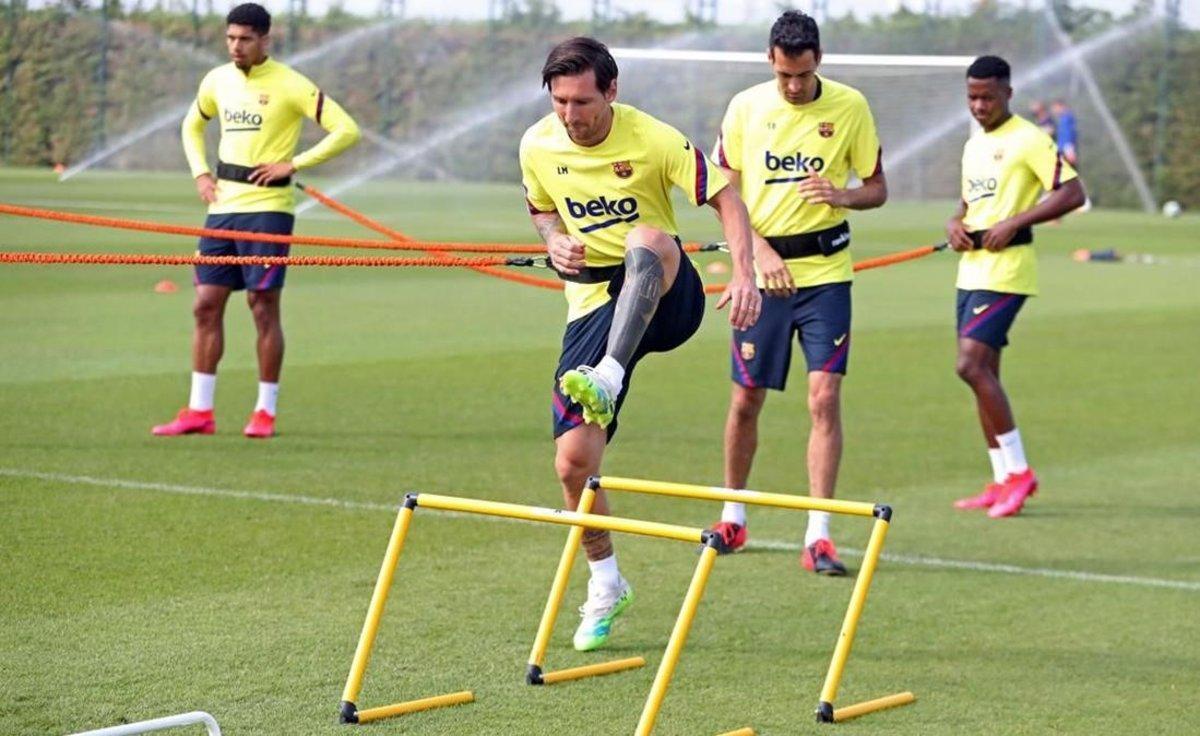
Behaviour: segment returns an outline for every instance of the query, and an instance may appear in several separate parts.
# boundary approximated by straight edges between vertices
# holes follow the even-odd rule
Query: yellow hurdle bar
[[[836,709],[833,714],[834,722],[838,723],[871,713],[890,708],[898,707],[915,702],[916,698],[914,694],[907,691]]]
[[[642,667],[647,663],[643,657],[638,656],[629,658],[549,672],[542,674],[540,684],[552,684],[594,676],[604,675]]]
[[[393,577],[412,517],[414,505],[407,501],[398,513],[373,593],[340,704],[340,719],[342,723],[358,723],[360,718],[356,705],[379,625],[386,603]]]
[[[397,516],[368,610],[339,708],[340,722],[346,724],[357,724],[434,708],[473,702],[474,697],[470,690],[359,711],[356,703],[392,582],[414,510],[419,506],[437,509],[573,526],[572,532],[581,536],[583,528],[594,528],[706,544],[706,552],[715,555],[714,538],[708,531],[674,525],[514,504],[429,494],[408,493]],[[644,658],[634,657],[611,662],[568,669],[541,676],[544,682],[557,682],[644,666]],[[705,581],[712,565],[709,554],[698,565],[698,570],[707,563],[704,575]],[[559,591],[556,599],[552,596],[555,614],[563,594]],[[586,509],[590,509],[595,491],[589,489]],[[688,625],[700,598],[698,594],[688,617]],[[689,590],[689,600],[696,585],[695,577]],[[660,702],[665,693],[665,683],[658,697]],[[575,558],[572,547],[570,562]]]
[[[835,722],[832,704],[836,698],[838,689],[845,665],[850,653],[858,624],[889,527],[890,508],[884,507],[884,511],[875,521],[864,557],[862,566],[858,574],[844,621],[835,647],[835,651],[824,683],[817,711],[817,721],[822,722]]]
[[[588,480],[595,481],[602,489],[717,501],[730,501],[765,506],[798,510],[813,510],[868,517],[876,514],[876,506],[870,503],[762,492],[750,490],[743,490],[606,476]]]
[[[720,736],[756,736],[756,732],[750,727],[747,727],[727,732],[717,735]]]
[[[667,646],[635,732],[635,736],[649,736],[652,731],[668,687],[685,643],[717,555],[716,544],[716,537],[707,537],[704,547]]]
[[[422,493],[413,495],[419,506],[436,509],[472,513],[564,525],[570,525],[699,543],[703,541],[705,531],[676,525],[575,512],[507,503]]]
[[[365,723],[386,718],[443,707],[458,705],[473,702],[475,697],[471,691],[461,691],[453,693],[363,710],[358,713],[358,723]]]

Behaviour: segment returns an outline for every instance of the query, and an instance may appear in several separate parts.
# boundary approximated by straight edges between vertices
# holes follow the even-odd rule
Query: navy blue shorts
[[[792,336],[797,333],[809,372],[818,371],[845,374],[848,368],[851,322],[851,281],[800,288],[790,296],[769,296],[764,292],[760,317],[754,326],[747,330],[734,330],[731,348],[732,378],[739,385],[749,388],[767,388],[781,390],[785,389],[792,352]]]
[[[195,283],[228,287],[233,290],[263,291],[283,288],[287,266],[275,266],[197,265],[195,269]],[[294,214],[280,212],[209,214],[205,221],[205,228],[289,235],[293,232]],[[215,256],[287,256],[291,247],[287,245],[240,240],[201,238],[199,244],[199,254]]]
[[[620,411],[629,389],[633,372],[639,360],[649,353],[670,351],[684,344],[699,329],[705,306],[703,287],[698,273],[685,254],[681,254],[679,271],[671,288],[661,299],[653,317],[626,370],[625,385],[616,403],[614,421],[607,426],[608,440],[612,439],[617,427],[616,416]],[[618,295],[624,280],[624,268],[610,281],[607,292],[612,298],[601,307],[569,323],[564,334],[561,354],[554,377],[552,408],[553,432],[555,438],[583,423],[582,407],[559,391],[559,379],[565,372],[581,365],[595,366],[607,353],[607,342]]]
[[[1023,295],[983,290],[966,290],[958,289],[957,294],[957,328],[959,337],[969,338],[985,343],[998,351],[1008,344],[1008,332],[1027,297]]]

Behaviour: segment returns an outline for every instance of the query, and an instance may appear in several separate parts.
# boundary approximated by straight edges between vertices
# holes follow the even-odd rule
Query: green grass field
[[[2,266],[0,287],[0,734],[60,734],[196,709],[211,711],[227,734],[336,734],[336,707],[398,503],[406,490],[417,490],[558,506],[547,401],[566,308],[559,295],[452,270],[293,270],[285,296],[287,354],[277,439],[254,443],[239,436],[256,394],[251,325],[240,298],[231,302],[213,438],[152,439],[148,430],[187,401],[191,278],[186,268]],[[1200,593],[1197,481],[1200,476],[1200,220],[1098,211],[1038,231],[1043,295],[1027,305],[1013,332],[1004,375],[1042,489],[1020,517],[999,521],[953,511],[950,501],[979,487],[990,474],[968,391],[953,374],[954,257],[943,254],[858,276],[854,345],[844,403],[847,440],[839,496],[893,504],[896,515],[839,697],[839,705],[911,689],[919,703],[838,726],[818,726],[811,717],[853,581],[801,574],[795,553],[806,523],[802,514],[751,510],[752,551],[718,563],[655,732],[710,735],[751,724],[761,734],[1200,733],[1200,646],[1194,632]],[[379,734],[603,734],[632,732],[697,557],[682,543],[618,536],[621,566],[640,593],[605,657],[576,654],[569,643],[586,576],[580,562],[547,659],[552,668],[644,653],[650,666],[634,672],[539,689],[523,685],[524,663],[566,530],[425,512],[416,515],[360,703],[363,707],[469,688],[477,703],[370,725]],[[644,362],[604,468],[608,474],[718,484],[729,377],[726,316],[710,312],[700,334],[679,351]],[[347,202],[416,237],[531,242],[517,186],[382,183],[349,195]],[[203,214],[184,175],[90,173],[60,185],[46,172],[0,170],[0,201],[199,225]],[[763,490],[804,493],[807,426],[802,373],[793,365],[792,389],[769,400],[752,485]],[[3,217],[0,248],[188,253],[190,239],[90,229]],[[935,241],[949,205],[898,203],[853,218],[859,258]],[[619,515],[704,526],[716,518],[718,506],[628,495],[613,499]],[[1068,255],[1077,246],[1161,255],[1164,265],[1077,264]],[[835,519],[834,535],[855,567],[870,526],[862,519]],[[331,213],[314,211],[299,232],[370,236]],[[692,240],[716,236],[712,214],[687,210],[680,225]],[[181,285],[176,294],[153,293],[163,277]]]

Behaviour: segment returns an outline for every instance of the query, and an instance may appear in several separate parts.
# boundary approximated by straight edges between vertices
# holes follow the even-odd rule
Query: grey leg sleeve
[[[628,365],[650,322],[660,301],[664,274],[663,264],[657,255],[649,248],[635,247],[627,250],[625,257],[625,280],[619,294],[609,335],[607,353],[624,367]]]

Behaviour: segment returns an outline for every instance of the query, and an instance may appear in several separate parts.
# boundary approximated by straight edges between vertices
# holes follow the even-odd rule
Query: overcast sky
[[[962,11],[976,4],[980,0],[828,0],[827,5],[832,15],[844,15],[852,6],[859,17],[890,13],[902,5],[919,12],[928,5],[939,5],[944,11]],[[487,16],[488,0],[407,0],[407,13],[411,15],[434,18],[482,18]],[[728,23],[765,22],[777,16],[778,0],[719,0],[718,21]],[[664,21],[682,20],[686,0],[609,0],[615,12],[644,12]],[[310,12],[321,13],[331,4],[339,1],[346,9],[359,14],[372,14],[381,6],[381,0],[308,0]],[[590,17],[593,0],[555,0],[567,18],[585,19]],[[1135,0],[1074,0],[1075,5],[1102,8],[1118,14],[1128,12]],[[1184,22],[1193,28],[1200,28],[1200,0],[1183,0],[1181,5]],[[266,5],[274,12],[286,11],[287,0],[267,0]],[[1044,0],[1006,0],[1011,4],[1041,5]],[[797,0],[791,5],[804,9],[812,8],[812,0]],[[1164,0],[1156,0],[1156,5],[1161,8]]]

